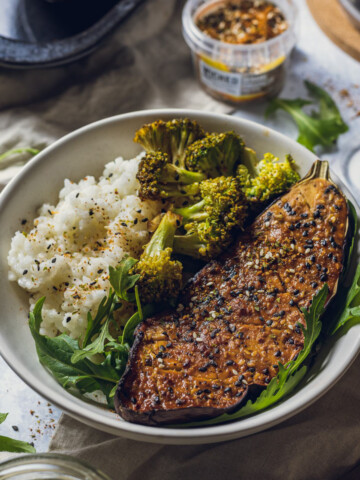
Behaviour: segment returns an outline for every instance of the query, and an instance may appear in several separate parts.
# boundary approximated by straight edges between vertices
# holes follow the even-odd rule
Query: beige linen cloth
[[[87,58],[67,66],[48,70],[26,71],[0,70],[0,144],[3,150],[19,146],[47,144],[65,133],[100,118],[132,110],[159,107],[187,107],[216,111],[229,112],[229,108],[214,101],[201,91],[194,80],[189,52],[182,38],[180,16],[183,2],[174,0],[148,0],[102,47]],[[272,429],[246,438],[224,443],[199,446],[164,446],[138,442],[112,436],[92,429],[64,415],[61,419],[50,447],[51,451],[67,453],[87,461],[105,472],[114,480],[186,480],[266,479],[305,480],[360,479],[360,359],[359,358],[340,382],[327,394],[304,412]]]

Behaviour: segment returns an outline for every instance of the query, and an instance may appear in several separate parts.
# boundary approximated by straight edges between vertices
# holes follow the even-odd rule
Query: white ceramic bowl
[[[270,427],[298,413],[325,393],[341,376],[355,359],[360,347],[360,325],[355,326],[346,334],[338,338],[330,338],[321,350],[308,376],[308,381],[290,397],[271,409],[246,419],[222,425],[192,429],[176,428],[159,428],[127,423],[109,411],[85,402],[69,394],[55,380],[39,363],[32,338],[27,324],[28,302],[27,295],[14,283],[7,280],[7,258],[11,237],[19,227],[21,218],[33,218],[37,208],[44,202],[54,203],[66,177],[76,181],[87,175],[98,175],[102,172],[104,164],[119,156],[131,158],[141,150],[132,140],[135,130],[144,124],[160,118],[165,119],[187,117],[198,120],[207,130],[218,131],[235,130],[260,155],[269,151],[281,157],[288,153],[292,154],[300,166],[301,174],[306,174],[316,157],[301,145],[276,132],[257,124],[234,117],[188,110],[154,110],[127,114],[105,119],[82,128],[57,141],[28,163],[3,191],[0,198],[1,245],[0,250],[0,303],[1,307],[0,328],[0,353],[17,374],[36,391],[75,418],[94,427],[116,435],[120,435],[137,440],[168,444],[198,444],[224,441],[252,434]],[[354,199],[342,184],[344,191],[355,204]],[[340,183],[334,174],[333,179]]]

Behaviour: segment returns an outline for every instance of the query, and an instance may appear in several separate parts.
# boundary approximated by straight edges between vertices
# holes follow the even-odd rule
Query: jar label
[[[241,79],[240,75],[236,73],[232,73],[216,69],[206,63],[202,60],[200,60],[200,76],[203,83],[208,87],[220,93],[223,93],[234,96],[240,96],[241,92]]]
[[[266,94],[266,90],[274,81],[274,76],[269,72],[258,74],[244,74],[229,72],[215,68],[200,58],[199,63],[200,78],[203,84],[208,87],[208,88],[236,99],[240,99],[244,97],[255,96],[262,96]]]

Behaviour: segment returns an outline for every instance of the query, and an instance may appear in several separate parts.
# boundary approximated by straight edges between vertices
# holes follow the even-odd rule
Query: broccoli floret
[[[219,176],[230,176],[234,175],[237,164],[239,161],[244,148],[244,144],[241,138],[233,132],[215,133],[208,134],[202,139],[198,140],[190,145],[187,150],[185,162],[187,169],[206,173],[210,177],[215,178]]]
[[[174,252],[183,254],[198,258],[203,258],[207,259],[212,258],[220,253],[232,242],[234,229],[241,229],[247,216],[248,207],[246,198],[241,189],[241,185],[236,177],[219,177],[203,181],[200,185],[200,191],[201,201],[186,207],[175,209],[174,212],[182,216],[182,223],[186,231],[185,235],[176,235],[174,243]]]
[[[198,259],[209,260],[219,255],[231,243],[232,237],[227,231],[217,231],[208,227],[204,222],[197,223],[195,222],[185,225],[186,234],[180,235],[176,235],[174,238],[174,252],[181,255],[184,255]]]
[[[258,163],[255,152],[250,149],[246,149],[247,151],[243,158],[244,164],[239,165],[237,169],[237,175],[247,198],[252,202],[266,202],[290,189],[292,185],[299,181],[300,177],[298,173],[295,169],[296,165],[291,155],[287,155],[284,162],[279,162],[280,159],[269,153],[265,154],[263,159]]]
[[[205,133],[201,126],[196,122],[188,119],[176,119],[166,122],[161,120],[145,125],[135,133],[134,141],[142,145],[146,152],[162,152],[168,154],[170,158],[170,162],[177,166],[185,168],[185,159],[186,149],[190,144],[199,139],[204,137]]]
[[[158,152],[146,154],[140,163],[137,174],[137,178],[140,184],[139,195],[141,199],[155,199],[186,196],[193,196],[199,194],[199,183],[206,178],[204,174],[197,172],[192,172],[174,165],[170,162],[169,157],[166,153]]]
[[[182,218],[169,210],[163,217],[158,227],[154,233],[150,241],[146,246],[139,260],[131,270],[131,274],[139,274],[140,276],[137,282],[141,301],[145,303],[153,303],[162,302],[168,299],[176,298],[181,288],[182,282],[182,264],[178,261],[171,260],[172,250],[175,232],[179,226]]]

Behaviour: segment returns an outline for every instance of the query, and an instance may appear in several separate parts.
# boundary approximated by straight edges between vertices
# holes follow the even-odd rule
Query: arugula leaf
[[[131,257],[127,256],[122,260],[117,268],[109,267],[110,282],[118,298],[124,300],[128,302],[135,303],[135,293],[130,291],[135,285],[140,276],[141,275],[130,275],[130,271],[133,266],[137,263],[137,260]]]
[[[103,353],[105,349],[105,341],[114,341],[113,337],[110,335],[109,328],[109,319],[107,319],[105,323],[102,327],[98,336],[91,344],[87,345],[84,349],[75,351],[71,359],[72,363],[76,363],[83,359],[87,357],[92,356]]]
[[[0,451],[12,452],[23,453],[35,453],[36,451],[34,447],[28,443],[7,437],[3,436],[0,436]],[[7,419],[8,413],[0,413],[0,425]]]
[[[87,319],[88,323],[83,342],[83,346],[86,347],[91,339],[95,334],[99,332],[101,325],[103,319],[111,316],[115,308],[116,304],[115,293],[110,290],[108,298],[105,296],[101,301],[98,310],[94,319],[92,317],[90,312],[88,312]]]
[[[40,325],[42,321],[41,311],[45,299],[43,296],[36,304],[33,310],[30,314],[29,324],[31,332],[36,344],[36,348],[40,362],[50,371],[61,385],[65,388],[75,387],[82,393],[89,393],[100,390],[107,394],[119,380],[119,375],[116,369],[109,364],[95,364],[87,359],[81,359],[74,365],[71,360],[75,352],[79,350],[78,342],[65,334],[52,338],[39,333]],[[107,383],[112,383],[111,388]]]
[[[23,453],[36,453],[36,451],[34,447],[28,443],[23,441],[18,440],[3,436],[0,436],[0,451],[10,452]]]
[[[142,322],[144,318],[147,318],[155,312],[155,305],[149,304],[144,306],[142,310],[141,317],[138,310],[127,322],[124,328],[122,339],[122,344],[132,344],[134,332],[138,324]]]
[[[313,152],[315,146],[320,145],[324,147],[331,147],[340,135],[348,131],[348,126],[343,120],[335,103],[329,94],[324,90],[318,86],[308,81],[304,81],[305,85],[310,95],[314,97],[317,101],[319,107],[318,112],[313,111],[310,115],[306,114],[303,110],[304,107],[313,103],[312,101],[301,99],[285,99],[277,98],[272,100],[265,113],[266,118],[274,113],[278,110],[281,109],[289,113],[293,118],[299,129],[299,135],[297,141]]]
[[[310,309],[301,308],[305,318],[306,327],[299,323],[298,326],[302,329],[304,337],[304,346],[295,361],[289,362],[288,366],[290,374],[296,371],[305,360],[311,352],[312,347],[319,336],[322,328],[322,323],[320,319],[325,309],[324,308],[329,291],[328,285],[326,283],[319,292],[314,297]]]
[[[305,376],[308,367],[302,365],[305,360],[311,351],[313,346],[320,334],[322,328],[322,324],[320,318],[324,311],[324,306],[328,293],[328,286],[325,284],[323,288],[314,296],[313,301],[309,310],[302,309],[305,317],[306,327],[300,324],[304,334],[304,346],[296,360],[288,362],[285,366],[279,363],[279,371],[277,376],[272,379],[264,391],[259,395],[255,401],[250,400],[241,408],[237,411],[231,414],[224,414],[210,420],[191,423],[186,425],[186,427],[210,425],[232,421],[266,409],[274,404],[292,392]]]
[[[345,307],[336,324],[332,332],[332,334],[338,331],[341,327],[350,322],[355,323],[360,322],[360,264],[358,264],[356,272],[352,284],[347,294],[345,303]]]
[[[353,233],[350,246],[349,246],[347,262],[346,263],[345,272],[347,272],[350,266],[353,251],[357,234],[358,230],[358,220],[356,208],[350,200],[347,200],[349,210],[349,214],[351,225],[350,224]]]

